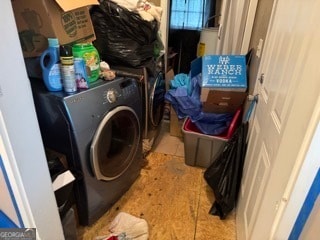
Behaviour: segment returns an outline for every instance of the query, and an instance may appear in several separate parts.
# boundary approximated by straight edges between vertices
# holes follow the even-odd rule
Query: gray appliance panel
[[[67,113],[72,125],[73,131],[80,131],[91,126],[94,125],[103,119],[105,113],[109,111],[117,106],[121,105],[125,105],[134,109],[136,105],[141,103],[141,99],[136,81],[133,79],[116,79],[109,83],[101,85],[78,94],[67,96],[64,100],[65,107],[68,111]],[[115,102],[110,103],[107,96],[109,92],[114,92],[116,98]],[[91,92],[94,91],[94,94]]]

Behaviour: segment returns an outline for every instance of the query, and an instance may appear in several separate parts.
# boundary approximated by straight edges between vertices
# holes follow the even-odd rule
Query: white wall
[[[162,7],[163,11],[161,19],[160,29],[162,44],[163,42],[165,53],[165,72],[167,71],[167,67],[168,63],[167,63],[168,45],[169,26],[169,14],[170,4],[170,0],[161,0],[161,4],[160,6]]]
[[[2,137],[6,134],[5,148],[8,153],[10,163],[18,185],[20,184],[20,191],[26,190],[21,193],[22,199],[27,215],[22,217],[26,227],[35,227],[41,239],[51,240],[63,239],[63,234],[59,216],[52,188],[51,181],[46,161],[39,128],[34,107],[30,84],[29,80],[26,73],[25,67],[10,0],[2,0],[0,11],[0,28],[1,36],[0,53],[0,107],[6,132],[2,131],[0,133]]]

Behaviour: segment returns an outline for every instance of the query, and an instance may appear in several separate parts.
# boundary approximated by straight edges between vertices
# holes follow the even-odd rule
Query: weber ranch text
[[[207,67],[208,75],[241,75],[242,71],[242,65],[234,65],[230,64],[230,59],[228,56],[224,57],[224,56],[220,56],[219,59],[219,64],[208,64]]]
[[[208,75],[241,75],[242,73],[242,65],[217,65],[213,64],[211,65],[207,65],[207,71]]]

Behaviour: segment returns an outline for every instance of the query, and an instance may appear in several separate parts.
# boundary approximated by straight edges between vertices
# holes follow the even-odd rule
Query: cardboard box
[[[191,78],[201,73],[202,82],[201,83],[201,92],[200,99],[202,103],[202,107],[203,112],[226,113],[230,112],[233,113],[243,104],[247,96],[247,85],[246,62],[246,57],[243,55],[206,55],[196,59],[191,64]]]
[[[219,90],[227,90],[231,89],[234,91],[238,91],[245,92],[247,88],[246,63],[245,55],[206,55],[201,58],[194,60],[199,62],[197,64],[201,64],[202,82],[202,87],[207,88],[213,88]]]
[[[182,137],[182,130],[181,130],[184,120],[185,119],[179,119],[173,107],[171,107],[170,114],[170,135],[173,136],[178,137]]]
[[[166,90],[167,92],[170,88],[170,84],[171,80],[175,79],[174,78],[174,73],[173,69],[171,69],[165,74],[165,78]]]
[[[234,113],[238,108],[242,106],[247,96],[247,92],[225,91],[210,90],[207,88],[203,88],[201,94],[202,98],[206,100],[202,102],[202,111],[204,112],[219,113]]]
[[[60,45],[77,43],[78,42],[92,42],[95,38],[94,28],[93,28],[88,7],[90,5],[98,4],[97,0],[79,0],[75,1],[63,0],[12,0],[12,4],[24,57],[33,57],[40,56],[44,50],[48,47],[48,38],[58,38]]]

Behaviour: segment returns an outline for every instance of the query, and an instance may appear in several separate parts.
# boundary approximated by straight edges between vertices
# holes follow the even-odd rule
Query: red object
[[[213,136],[221,138],[226,139],[230,139],[236,129],[239,125],[241,121],[241,116],[242,108],[239,108],[235,113],[232,120],[230,125],[228,129],[223,133],[219,135],[215,135]],[[185,124],[183,125],[183,129],[186,131],[191,132],[195,132],[201,134],[203,134],[197,127],[190,119],[191,118],[187,118]]]
[[[106,239],[107,240],[118,240],[118,237],[116,236],[112,236]]]

